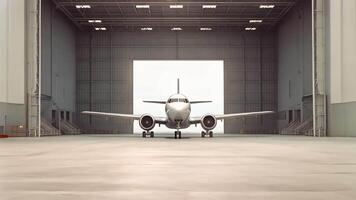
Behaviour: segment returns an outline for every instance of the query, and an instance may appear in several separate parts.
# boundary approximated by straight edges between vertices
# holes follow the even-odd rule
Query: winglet
[[[180,92],[180,86],[179,77],[177,80],[177,94],[181,93]]]

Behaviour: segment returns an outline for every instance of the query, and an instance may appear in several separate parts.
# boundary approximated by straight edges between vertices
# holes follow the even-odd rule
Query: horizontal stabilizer
[[[142,101],[145,103],[149,103],[162,104],[166,104],[166,101]]]

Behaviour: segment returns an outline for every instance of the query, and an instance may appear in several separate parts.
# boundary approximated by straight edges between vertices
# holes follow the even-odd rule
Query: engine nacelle
[[[208,114],[204,116],[201,119],[201,125],[203,128],[203,129],[207,130],[211,130],[215,128],[217,124],[217,120],[216,120],[215,116],[211,115],[212,114]]]
[[[148,131],[153,129],[155,125],[155,120],[151,115],[145,114],[141,116],[139,120],[139,124],[142,129]]]

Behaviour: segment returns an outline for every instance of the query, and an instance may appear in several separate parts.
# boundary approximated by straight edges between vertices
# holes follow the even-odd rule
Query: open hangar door
[[[106,112],[133,113],[133,60],[224,60],[224,112],[229,113],[268,110],[277,111],[276,115],[253,118],[225,120],[225,133],[295,133],[293,128],[301,126],[302,134],[310,130],[310,117],[312,113],[309,102],[309,97],[312,93],[312,22],[311,1],[305,0],[272,1],[238,1],[190,2],[175,2],[157,1],[153,2],[87,1],[42,0],[42,117],[51,131],[66,128],[70,132],[100,133],[132,133],[133,125],[131,121],[80,115],[81,110],[89,110]],[[209,90],[209,84],[199,84],[202,89]],[[151,78],[159,79],[159,74]]]

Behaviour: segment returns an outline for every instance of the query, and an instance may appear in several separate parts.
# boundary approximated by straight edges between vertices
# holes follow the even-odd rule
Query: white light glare
[[[144,31],[152,31],[154,29],[151,27],[142,27],[141,30]]]
[[[88,9],[92,7],[89,5],[76,5],[76,8],[79,9]]]
[[[181,31],[183,29],[179,27],[174,27],[170,30],[175,31]]]
[[[213,29],[209,27],[201,27],[200,30],[203,31],[211,31]]]
[[[246,27],[245,30],[248,31],[255,31],[256,29],[256,27]]]
[[[88,20],[89,23],[102,23],[102,20]]]
[[[262,23],[263,21],[264,20],[260,20],[254,19],[256,20],[249,20],[249,23]]]
[[[170,5],[170,8],[183,8],[183,5]]]
[[[143,8],[150,8],[150,5],[136,5],[136,8],[140,8],[138,9]]]
[[[202,5],[202,8],[205,9],[214,9],[218,6],[214,5]]]
[[[271,5],[273,4],[269,5],[260,5],[260,8],[263,9],[271,9],[275,7],[275,5]]]
[[[100,31],[105,31],[108,30],[104,27],[96,27],[95,30]]]

